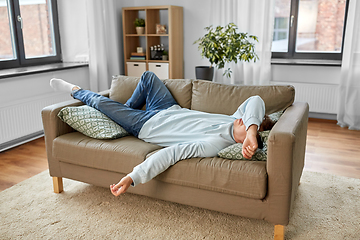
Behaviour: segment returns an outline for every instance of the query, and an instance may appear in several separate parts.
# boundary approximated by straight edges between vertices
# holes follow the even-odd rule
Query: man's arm
[[[209,157],[216,156],[217,152],[223,148],[222,144],[213,144],[211,140],[207,142],[200,142],[185,144],[179,144],[172,146],[164,148],[152,155],[143,162],[135,167],[132,172],[127,175],[116,184],[110,185],[111,192],[116,196],[117,196],[125,192],[131,186],[129,185],[135,186],[140,183],[145,183],[149,181],[156,176],[164,171],[177,162],[181,160],[190,158],[195,157]]]
[[[263,120],[265,113],[265,104],[261,97],[259,96],[254,96],[250,97],[241,104],[237,110],[232,116],[236,118],[236,119],[240,119],[241,118],[246,127],[247,131],[249,127],[254,124],[258,126],[258,129]]]
[[[263,120],[265,113],[265,104],[260,96],[251,96],[241,104],[237,110],[232,116],[236,118],[242,118],[243,121],[246,127],[246,137],[243,143],[242,153],[245,158],[250,159],[258,148],[258,145],[256,137],[257,132]]]
[[[130,174],[128,174],[133,180],[133,187],[140,183],[145,183],[149,181],[156,176],[164,171],[168,168],[176,163],[181,160],[190,158],[195,157],[204,157],[215,156],[219,150],[219,148],[210,143],[206,142],[194,142],[196,143],[183,144],[179,144],[162,149],[149,157],[142,163],[136,166]]]
[[[258,126],[254,124],[248,127],[246,137],[243,143],[242,153],[245,158],[250,159],[254,154],[258,147],[257,138],[256,138]]]

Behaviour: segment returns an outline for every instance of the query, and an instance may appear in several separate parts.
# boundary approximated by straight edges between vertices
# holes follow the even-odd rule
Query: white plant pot
[[[143,27],[136,27],[136,30],[137,34],[144,34],[144,32],[145,28]]]

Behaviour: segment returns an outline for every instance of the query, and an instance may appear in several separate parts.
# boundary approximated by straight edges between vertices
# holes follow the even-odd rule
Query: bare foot
[[[130,186],[133,182],[133,181],[130,176],[126,176],[120,180],[119,183],[110,185],[110,189],[112,193],[114,196],[118,196],[123,193],[125,193]]]

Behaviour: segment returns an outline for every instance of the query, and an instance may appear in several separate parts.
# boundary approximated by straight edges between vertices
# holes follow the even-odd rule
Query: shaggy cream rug
[[[242,239],[273,239],[273,225],[265,221],[245,218],[149,198],[128,193],[117,198],[112,196],[108,189],[70,180],[64,179],[64,186],[65,192],[58,194],[52,193],[52,182],[47,170],[0,193],[0,239]],[[354,179],[318,173],[304,172],[295,202],[290,222],[285,231],[285,239],[360,239],[360,179]]]

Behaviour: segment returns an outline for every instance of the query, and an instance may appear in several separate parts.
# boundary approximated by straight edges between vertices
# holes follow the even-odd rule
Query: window
[[[61,62],[61,56],[57,16],[57,7],[56,0],[0,0],[0,69],[37,65],[57,62]]]
[[[343,39],[345,28],[346,16],[348,0],[275,0],[275,8],[274,31],[272,46],[272,58],[300,59],[318,59],[341,60],[343,45]]]

